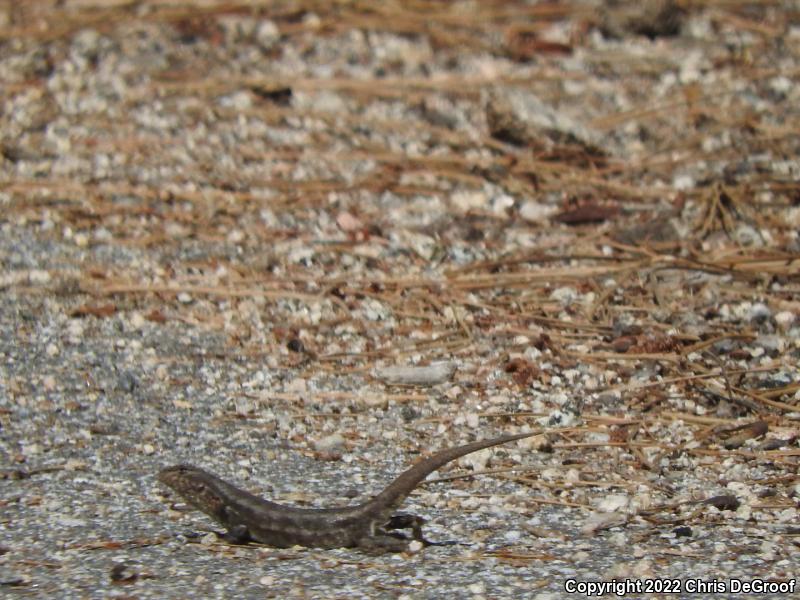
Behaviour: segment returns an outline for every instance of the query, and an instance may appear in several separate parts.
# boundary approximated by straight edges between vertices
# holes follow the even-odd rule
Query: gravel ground
[[[10,597],[196,597],[411,598],[590,597],[585,583],[631,583],[625,597],[796,597],[800,325],[800,12],[794,2],[413,2],[200,2],[0,1],[0,457],[0,587]],[[541,436],[471,455],[440,471],[408,498],[402,510],[426,516],[428,538],[457,543],[401,555],[373,556],[357,551],[227,545],[212,533],[215,526],[154,481],[159,468],[181,462],[196,464],[275,501],[306,506],[339,506],[368,498],[419,457],[466,441],[543,427]],[[773,588],[739,588],[763,580]]]

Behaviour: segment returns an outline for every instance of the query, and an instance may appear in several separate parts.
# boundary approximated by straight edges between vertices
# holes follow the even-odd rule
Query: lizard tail
[[[434,471],[451,461],[476,451],[521,439],[541,434],[543,430],[533,432],[508,435],[474,442],[464,445],[444,450],[414,465],[400,475],[380,493],[365,504],[372,507],[379,511],[392,511],[399,506],[415,487]]]

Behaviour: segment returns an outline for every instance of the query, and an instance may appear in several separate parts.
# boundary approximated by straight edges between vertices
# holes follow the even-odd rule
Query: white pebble
[[[51,279],[51,275],[48,271],[40,270],[31,270],[28,275],[29,282],[34,285],[39,285],[48,283]]]
[[[390,384],[421,385],[433,385],[444,382],[450,378],[455,371],[455,364],[448,362],[440,362],[425,366],[400,366],[388,367],[377,369],[375,373],[376,377]]]
[[[320,452],[331,452],[336,450],[340,450],[344,447],[345,441],[344,437],[340,434],[336,433],[336,434],[329,435],[314,442],[315,449]]]

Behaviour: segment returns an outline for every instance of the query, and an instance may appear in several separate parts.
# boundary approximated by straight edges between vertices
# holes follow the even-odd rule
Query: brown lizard
[[[411,540],[396,530],[411,529],[413,537],[424,545],[432,545],[422,537],[421,528],[424,521],[421,517],[405,514],[393,514],[395,510],[419,483],[431,473],[447,463],[475,451],[540,434],[540,432],[514,434],[476,442],[444,450],[414,465],[400,475],[380,493],[364,503],[346,507],[311,509],[287,506],[268,501],[236,487],[214,475],[197,467],[186,465],[171,466],[161,471],[158,476],[159,481],[171,488],[197,509],[205,513],[226,527],[228,540],[238,543],[257,542],[276,547],[290,547],[295,545],[324,548],[355,547],[374,552],[401,552],[407,550]]]

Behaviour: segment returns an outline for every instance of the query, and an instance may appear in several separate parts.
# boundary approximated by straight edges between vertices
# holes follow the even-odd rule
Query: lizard
[[[192,506],[208,515],[227,529],[226,539],[234,543],[255,542],[281,548],[296,546],[327,548],[350,547],[374,553],[402,552],[407,550],[412,540],[418,540],[423,546],[438,545],[424,539],[421,530],[424,519],[414,515],[394,512],[411,492],[431,473],[449,462],[476,451],[540,434],[541,431],[501,436],[443,450],[415,464],[399,475],[381,492],[367,501],[355,505],[330,508],[302,508],[275,503],[245,491],[198,467],[183,464],[167,467],[158,474],[159,481],[176,492]],[[400,529],[411,529],[412,539],[400,533]]]

